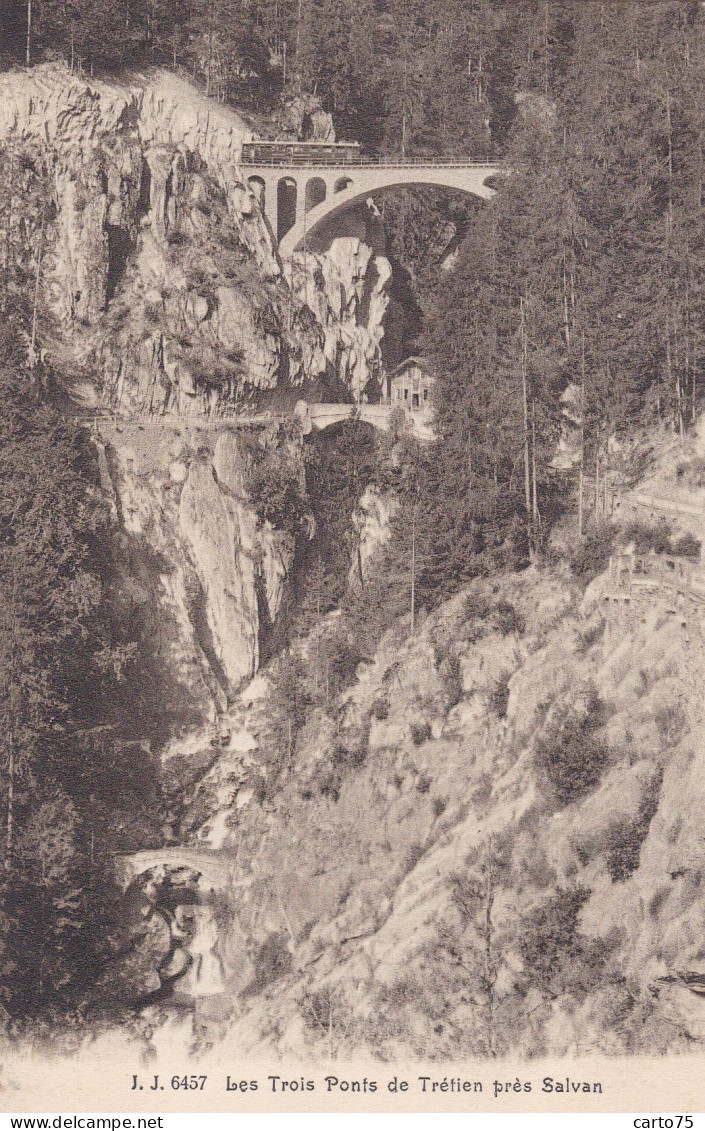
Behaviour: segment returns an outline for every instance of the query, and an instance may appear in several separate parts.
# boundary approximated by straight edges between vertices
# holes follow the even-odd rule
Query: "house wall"
[[[430,398],[430,391],[433,379],[423,372],[419,366],[414,366],[393,377],[390,382],[391,398],[391,404],[404,406],[420,410],[428,406]],[[413,403],[415,395],[418,399],[417,403]]]

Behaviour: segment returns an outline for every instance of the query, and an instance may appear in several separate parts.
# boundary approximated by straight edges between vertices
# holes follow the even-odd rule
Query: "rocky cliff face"
[[[126,592],[151,608],[150,631],[164,637],[183,698],[213,715],[237,686],[257,670],[261,621],[275,622],[295,553],[293,537],[256,517],[259,501],[245,490],[246,462],[242,440],[213,420],[244,405],[257,411],[292,407],[305,385],[316,397],[327,384],[338,397],[361,392],[378,360],[390,265],[357,238],[336,239],[327,254],[300,258],[283,272],[270,231],[238,163],[242,144],[253,135],[241,116],[206,99],[185,81],[163,71],[126,83],[81,80],[57,65],[0,75],[0,141],[11,155],[28,156],[33,179],[44,191],[43,219],[30,234],[40,277],[40,339],[44,356],[67,382],[79,412],[97,413],[104,487],[111,495],[125,545]],[[287,461],[294,477],[303,475],[302,445],[289,437]],[[276,431],[257,440],[265,450],[279,444]],[[22,208],[15,208],[12,222],[22,223]]]
[[[196,426],[139,425],[126,423],[101,426],[108,489],[113,493],[119,521],[116,537],[129,547],[118,566],[128,609],[149,608],[149,632],[162,638],[172,684],[185,701],[211,718],[226,706],[230,693],[258,670],[261,617],[275,621],[295,552],[295,538],[258,517],[257,506],[246,486],[253,455],[242,434]],[[302,464],[301,440],[283,436],[275,425],[257,440],[257,452],[284,454],[295,472]]]
[[[373,656],[360,663],[347,691],[331,701],[316,675],[325,624],[302,645],[296,696],[312,700],[303,729],[272,758],[271,727],[281,709],[280,660],[235,696],[220,719],[219,748],[187,789],[183,833],[190,844],[176,859],[206,874],[215,866],[217,899],[229,912],[201,933],[219,964],[219,978],[191,990],[197,1025],[250,1054],[442,1059],[469,1055],[691,1052],[705,1040],[703,1004],[705,897],[700,822],[705,787],[703,733],[705,626],[698,567],[690,585],[636,585],[628,600],[615,600],[616,578],[606,570],[585,589],[565,565],[478,581],[423,619],[411,639],[407,622],[393,628]],[[660,447],[644,481],[623,495],[617,520],[628,521],[646,489],[678,513],[682,531],[702,537],[700,441],[696,435],[690,455],[675,441]],[[368,491],[357,518],[375,540],[385,500]],[[158,1033],[167,1015],[155,1006],[146,1015]]]
[[[297,264],[293,289],[285,283],[269,230],[238,163],[242,144],[253,135],[240,116],[203,98],[185,82],[163,71],[132,85],[80,81],[59,67],[48,66],[1,77],[0,142],[41,155],[47,176],[42,282],[50,323],[45,328],[46,355],[93,385],[100,401],[118,412],[199,414],[231,408],[244,397],[325,377],[340,378],[354,392],[364,385],[381,340],[389,265],[355,240],[337,241],[330,255]]]

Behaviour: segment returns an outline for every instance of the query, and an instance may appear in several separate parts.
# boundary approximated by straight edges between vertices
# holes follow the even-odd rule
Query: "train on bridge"
[[[244,165],[285,165],[289,166],[324,165],[331,165],[335,166],[360,164],[362,160],[360,145],[356,142],[276,141],[263,141],[259,140],[243,144],[241,159]]]

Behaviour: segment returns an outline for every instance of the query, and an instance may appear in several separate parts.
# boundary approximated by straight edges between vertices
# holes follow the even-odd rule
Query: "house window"
[[[404,391],[404,400],[408,400],[409,392],[408,388],[405,388]]]
[[[420,404],[419,393],[414,393],[412,397],[412,407],[418,408]]]
[[[425,403],[428,399],[428,389],[424,387],[423,394],[423,399]]]

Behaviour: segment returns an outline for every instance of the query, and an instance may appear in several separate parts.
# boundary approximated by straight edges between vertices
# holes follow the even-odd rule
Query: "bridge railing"
[[[299,167],[331,167],[343,169],[365,167],[403,168],[424,167],[497,168],[502,162],[488,158],[473,159],[467,158],[449,158],[413,157],[401,159],[390,159],[383,156],[364,156],[342,160],[333,156],[309,157],[302,155],[283,160],[274,158],[255,160],[246,156],[241,157],[240,164],[249,168],[280,167],[286,168]]]
[[[235,409],[227,411],[212,412],[191,410],[168,412],[131,411],[127,410],[121,413],[112,413],[108,411],[96,412],[73,418],[74,423],[99,428],[101,424],[118,425],[142,424],[171,426],[191,423],[200,428],[214,427],[223,425],[248,427],[259,425],[267,427],[273,424],[287,423],[295,418],[293,413],[274,412],[250,413]]]

